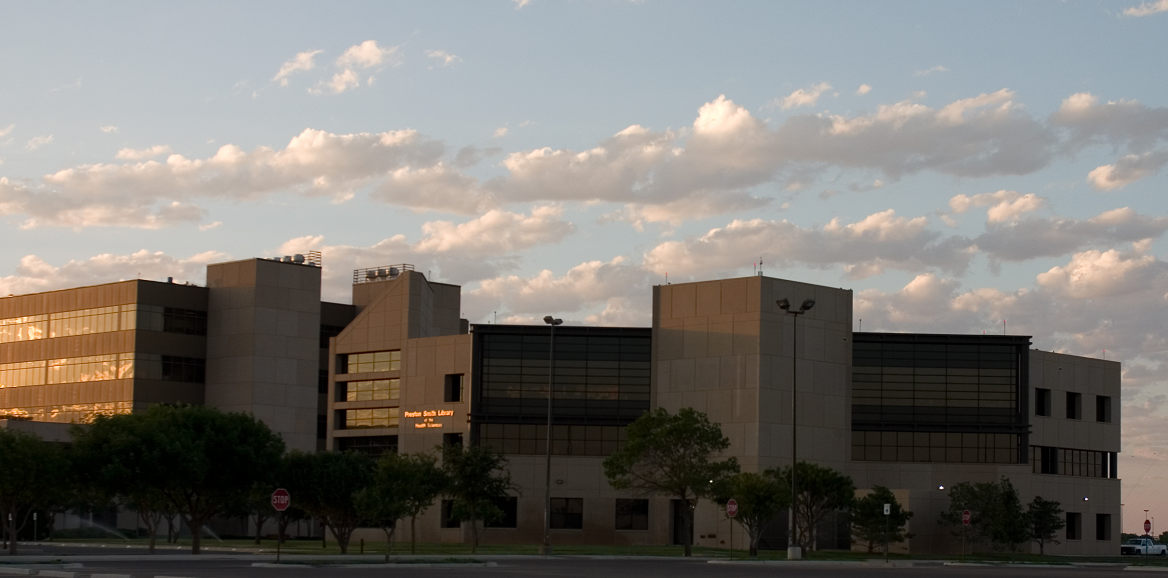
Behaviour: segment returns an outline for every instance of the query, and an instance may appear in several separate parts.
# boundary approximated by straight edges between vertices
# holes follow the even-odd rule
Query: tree
[[[446,474],[437,465],[437,458],[430,454],[408,454],[386,453],[379,460],[371,485],[359,502],[371,520],[388,520],[389,525],[382,525],[389,541],[393,523],[402,518],[409,517],[411,521],[410,533],[411,545],[411,554],[416,553],[416,521],[434,502],[447,486]]]
[[[745,529],[750,539],[749,553],[752,558],[758,555],[758,545],[763,533],[776,516],[790,504],[789,486],[785,486],[772,476],[749,472],[731,475],[719,489],[717,503],[725,505],[731,497],[737,502],[738,511],[733,520]]]
[[[1040,496],[1036,496],[1027,506],[1027,516],[1030,526],[1030,539],[1038,543],[1040,547],[1040,555],[1044,555],[1044,547],[1046,543],[1060,543],[1057,539],[1058,531],[1065,527],[1063,512],[1058,501],[1045,500]]]
[[[815,529],[828,513],[850,508],[855,498],[855,487],[851,478],[833,469],[805,462],[797,463],[798,491],[794,504],[798,530],[795,541],[804,551],[814,550],[816,536]],[[777,478],[790,489],[790,466],[780,469],[767,469],[768,474]]]
[[[284,450],[283,440],[253,415],[225,412],[206,406],[156,405],[141,414],[125,414],[99,418],[95,423],[99,432],[93,436],[93,452],[106,452],[117,460],[117,465],[110,470],[110,480],[129,475],[134,479],[134,496],[159,493],[166,506],[142,505],[162,511],[176,511],[191,530],[193,554],[200,553],[202,528],[214,517],[243,509],[249,490],[276,470]]]
[[[518,490],[506,469],[507,460],[500,454],[481,446],[462,447],[457,445],[442,446],[442,469],[448,481],[444,493],[454,500],[453,514],[455,518],[470,521],[472,536],[472,553],[476,552],[482,530],[478,522],[488,523],[502,518],[503,513],[494,503],[506,499],[509,492]]]
[[[255,524],[254,539],[254,545],[261,545],[262,530],[264,525],[268,520],[277,515],[277,512],[272,505],[272,494],[275,485],[268,479],[254,485],[249,493],[245,512],[248,521],[254,520]]]
[[[24,432],[0,428],[0,506],[0,520],[3,524],[10,555],[17,555],[17,535],[30,520],[32,512],[39,510],[49,510],[68,499],[62,490],[69,488],[70,464],[59,444],[44,441],[34,435]]]
[[[739,471],[737,460],[733,456],[723,461],[713,461],[731,445],[729,439],[722,435],[719,424],[711,423],[705,414],[690,408],[682,408],[674,416],[662,407],[643,414],[626,428],[627,442],[603,461],[605,473],[610,485],[616,489],[629,489],[641,494],[670,496],[688,505],[683,511],[684,556],[692,556],[693,511],[699,499],[712,497],[725,478]]]
[[[294,451],[287,456],[285,464],[286,487],[298,505],[314,516],[332,531],[343,554],[347,552],[352,533],[363,521],[356,500],[357,493],[370,485],[375,465],[371,457],[366,454],[352,451],[309,453]]]
[[[939,523],[950,527],[953,535],[962,536],[967,531],[962,522],[962,511],[968,509],[971,513],[971,520],[968,529],[973,542],[989,543],[994,549],[1008,548],[1013,554],[1020,545],[1030,539],[1030,524],[1027,513],[1023,511],[1017,492],[1007,478],[1003,477],[998,482],[958,483],[950,489],[950,505],[948,510],[942,512]]]
[[[876,484],[869,494],[858,500],[852,505],[851,516],[852,535],[859,541],[867,544],[867,553],[873,553],[874,547],[878,545],[898,543],[910,538],[912,534],[907,532],[905,527],[914,514],[910,511],[905,511],[890,489]],[[884,504],[890,504],[890,515],[884,515]]]

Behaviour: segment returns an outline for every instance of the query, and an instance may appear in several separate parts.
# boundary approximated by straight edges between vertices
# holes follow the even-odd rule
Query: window
[[[1095,477],[1106,478],[1110,476],[1113,469],[1111,463],[1114,453],[1053,447],[1031,446],[1032,473],[1053,474],[1086,477]]]
[[[399,421],[399,407],[381,408],[346,410],[341,410],[344,418],[344,429],[354,429],[398,427]]]
[[[364,373],[400,370],[400,350],[387,351],[352,354],[345,356],[346,373]]]
[[[167,381],[175,381],[193,383],[205,383],[205,360],[202,359],[162,355],[161,360],[161,379]]]
[[[445,402],[462,402],[464,377],[462,374],[448,374],[445,376],[444,399]]]
[[[1082,419],[1082,408],[1081,399],[1082,397],[1080,393],[1066,392],[1066,419]]]
[[[580,455],[603,456],[610,455],[618,449],[625,440],[625,428],[621,426],[613,426],[553,425],[552,453],[556,455]],[[546,425],[529,424],[480,424],[479,429],[479,445],[494,447],[495,451],[507,454],[540,455],[546,454],[547,430]]]
[[[889,431],[852,431],[852,459],[856,461],[927,462],[972,463],[1018,463],[1018,438],[1017,434],[996,433],[921,432]]]
[[[1111,540],[1111,518],[1110,514],[1096,514],[1096,540],[1106,541]]]
[[[507,497],[495,502],[495,506],[499,508],[503,513],[503,517],[499,521],[485,524],[485,527],[492,528],[517,528],[517,497]],[[553,497],[553,509],[552,520],[554,529],[555,509],[555,500]]]
[[[440,524],[440,528],[459,528],[461,524],[459,520],[453,516],[453,506],[454,502],[451,500],[441,500]]]
[[[397,453],[398,447],[398,436],[365,436],[361,437],[345,437],[337,438],[337,450],[342,452],[347,451],[353,451],[367,454],[374,457],[377,457],[385,453]]]
[[[648,530],[649,499],[616,499],[615,526],[615,530]]]
[[[400,399],[400,379],[394,377],[393,379],[344,382],[337,382],[337,401],[358,401],[391,400]]]
[[[1051,389],[1035,388],[1035,415],[1048,417],[1051,416]]]
[[[196,335],[207,335],[207,312],[166,307],[163,312],[163,332]]]
[[[443,435],[443,446],[452,446],[463,447],[463,433],[447,433]]]
[[[1066,515],[1066,540],[1082,540],[1082,533],[1081,522],[1082,517],[1080,513],[1072,513],[1068,512]]]
[[[1096,421],[1099,422],[1108,423],[1112,422],[1111,414],[1112,412],[1112,404],[1111,397],[1105,396],[1096,396]]]
[[[583,499],[579,498],[551,498],[551,511],[550,526],[554,529],[583,529]]]

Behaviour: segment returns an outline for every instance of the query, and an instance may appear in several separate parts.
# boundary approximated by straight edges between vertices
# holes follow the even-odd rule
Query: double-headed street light
[[[550,499],[552,442],[554,375],[554,328],[563,323],[562,319],[556,319],[549,315],[542,318],[550,327],[549,366],[549,386],[547,412],[546,460],[545,499],[545,529],[542,543],[539,550],[541,555],[551,555],[553,551],[550,541],[550,527],[551,505]]]
[[[796,478],[797,458],[796,440],[797,398],[796,386],[797,374],[797,320],[799,316],[805,313],[815,305],[815,299],[805,299],[797,312],[790,309],[789,300],[784,298],[777,301],[777,305],[786,313],[793,316],[792,347],[792,399],[791,403],[792,413],[791,450],[792,454],[791,471],[791,503],[789,507],[788,544],[787,560],[801,560],[801,548],[796,544],[797,526],[796,508],[798,499]]]

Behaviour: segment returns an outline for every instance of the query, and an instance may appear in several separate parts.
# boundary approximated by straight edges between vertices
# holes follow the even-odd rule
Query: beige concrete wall
[[[206,274],[209,289],[206,403],[227,411],[251,412],[283,437],[288,449],[316,450],[320,314],[320,267],[258,259],[210,265]]]
[[[1030,400],[1032,432],[1030,438],[1031,445],[1113,452],[1121,452],[1121,409],[1120,363],[1071,355],[1030,350]],[[1049,417],[1035,415],[1035,388],[1046,388],[1052,391],[1051,413]],[[1065,396],[1067,392],[1081,393],[1082,419],[1066,419]],[[1112,401],[1112,423],[1096,422],[1096,396],[1109,396]]]

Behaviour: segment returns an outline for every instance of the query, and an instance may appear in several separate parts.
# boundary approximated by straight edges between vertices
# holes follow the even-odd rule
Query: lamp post
[[[543,540],[539,550],[541,555],[550,555],[554,552],[550,542],[550,526],[551,504],[550,499],[552,442],[554,375],[554,328],[563,323],[562,319],[556,319],[549,315],[542,318],[550,327],[549,364],[549,386],[547,414],[546,459],[545,496],[545,524]]]
[[[796,426],[797,414],[797,392],[796,388],[797,374],[797,319],[815,305],[815,299],[805,299],[797,311],[791,310],[789,299],[783,298],[775,303],[786,313],[792,316],[793,323],[792,340],[792,413],[791,450],[792,454],[791,471],[791,504],[789,508],[787,560],[801,560],[801,548],[796,544],[797,527],[796,508],[798,499],[796,474],[797,462],[797,449],[796,442],[797,430]]]

